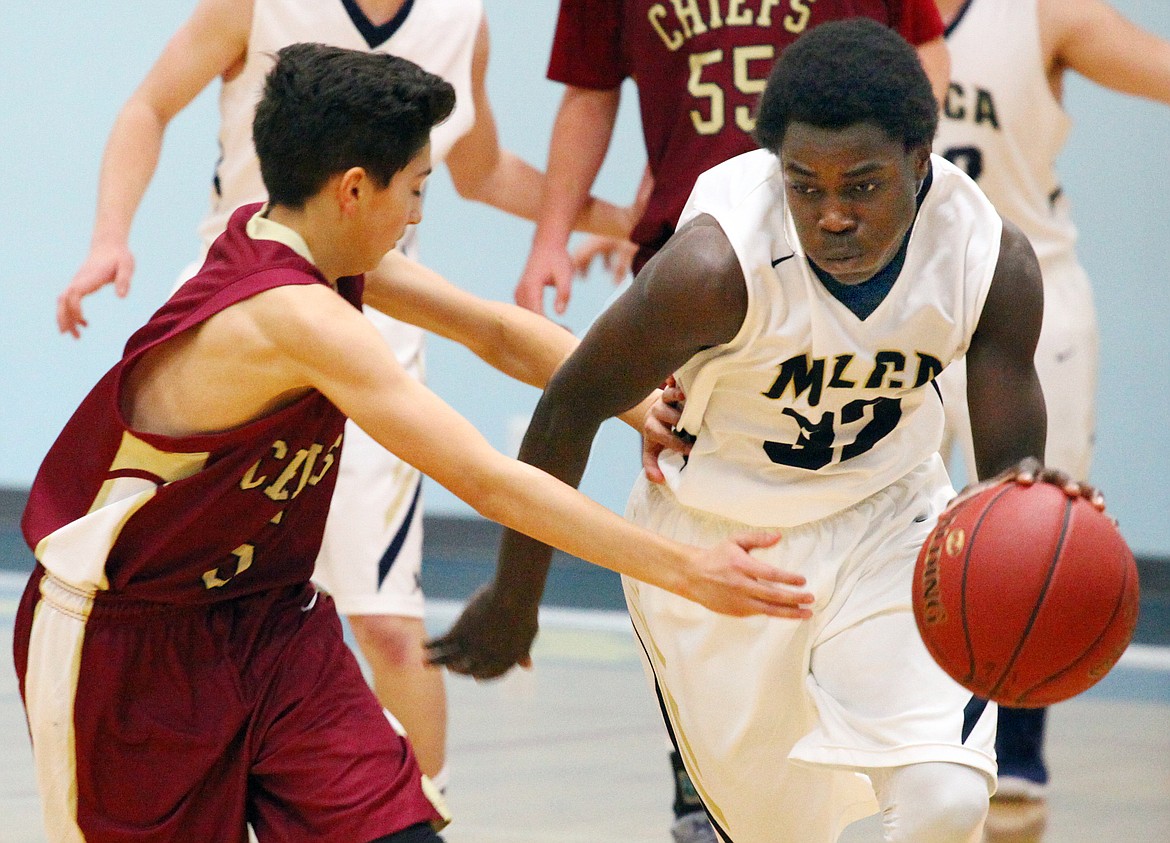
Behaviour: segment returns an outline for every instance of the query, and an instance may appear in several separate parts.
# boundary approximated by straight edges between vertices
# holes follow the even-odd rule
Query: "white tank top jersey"
[[[965,5],[946,32],[946,42],[951,54],[951,80],[933,150],[962,168],[974,178],[1003,216],[1019,226],[1032,244],[1042,265],[1046,283],[1052,280],[1050,268],[1075,259],[1076,230],[1055,167],[1072,122],[1049,86],[1043,61],[1036,0],[972,0]]]
[[[266,76],[280,47],[299,42],[319,42],[355,50],[386,52],[406,58],[454,85],[457,100],[453,113],[431,131],[432,165],[438,167],[455,143],[468,132],[475,122],[472,79],[472,59],[483,12],[481,0],[406,0],[397,16],[379,27],[372,24],[353,0],[254,0],[247,56],[239,74],[222,85],[220,100],[220,158],[213,178],[210,213],[199,226],[203,254],[225,227],[236,206],[267,199],[252,139],[252,122]],[[423,377],[425,331],[367,308],[366,312],[404,367],[416,377]],[[417,226],[409,226],[396,248],[413,258],[418,259]]]
[[[481,0],[407,0],[396,17],[382,26],[373,26],[353,0],[255,0],[246,61],[240,73],[222,86],[220,97],[220,160],[216,167],[211,199],[211,210],[198,229],[205,250],[222,231],[235,207],[267,198],[251,136],[254,112],[276,52],[282,47],[299,42],[319,42],[350,49],[394,54],[412,61],[454,85],[457,103],[451,116],[431,132],[432,160],[437,167],[452,147],[475,123],[471,75],[473,50],[483,14]],[[412,226],[400,247],[413,257],[416,252]]]
[[[943,424],[942,404],[932,381],[943,367],[964,354],[978,321],[998,259],[1002,221],[985,196],[959,168],[934,155],[900,272],[878,306],[862,319],[829,292],[804,257],[786,201],[777,157],[764,149],[734,158],[699,176],[679,225],[700,214],[712,215],[732,244],[747,282],[748,303],[745,321],[731,342],[697,354],[675,374],[688,399],[678,428],[697,436],[686,464],[676,455],[661,460],[670,486],[680,503],[747,524],[765,527],[790,527],[833,515],[897,481],[938,450]]]

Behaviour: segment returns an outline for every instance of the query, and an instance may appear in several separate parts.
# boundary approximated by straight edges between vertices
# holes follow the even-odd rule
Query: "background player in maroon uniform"
[[[644,533],[556,480],[495,452],[471,426],[407,373],[358,308],[362,301],[397,314],[407,276],[423,271],[402,256],[364,282],[420,213],[421,189],[431,170],[429,130],[450,112],[455,98],[451,85],[397,57],[302,44],[281,49],[257,111],[253,134],[270,203],[240,207],[198,274],[129,340],[124,357],[87,396],[47,455],[31,490],[22,528],[39,561],[18,610],[14,649],[50,840],[242,841],[249,822],[260,839],[426,843],[446,816],[405,739],[392,728],[346,645],[332,601],[309,584],[331,499],[346,415],[381,443],[452,490],[483,514],[582,556],[736,614],[793,615],[807,596],[746,552],[776,540],[759,532],[701,551]],[[536,316],[529,340],[518,331],[534,379],[543,383],[575,341]],[[453,326],[476,320],[458,307],[446,316]],[[498,319],[482,319],[467,329],[486,333]]]
[[[949,67],[941,21],[932,0],[763,0],[747,3],[663,2],[659,0],[562,0],[548,77],[567,86],[550,141],[545,190],[528,263],[514,293],[517,304],[542,313],[544,287],[556,286],[555,311],[565,312],[575,268],[566,248],[574,219],[587,199],[610,142],[624,78],[635,80],[648,164],[636,205],[637,221],[630,236],[638,248],[633,267],[636,272],[669,237],[697,176],[718,163],[757,147],[751,136],[756,102],[776,55],[803,32],[826,21],[858,16],[870,17],[896,30],[915,46],[939,98],[946,90]]]

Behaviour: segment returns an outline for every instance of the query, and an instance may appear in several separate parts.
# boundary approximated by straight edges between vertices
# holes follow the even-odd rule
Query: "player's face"
[[[375,188],[372,192],[366,220],[368,236],[373,250],[378,255],[375,264],[398,243],[409,224],[418,224],[422,218],[421,208],[423,186],[431,171],[430,146],[428,142],[403,169],[394,174],[385,188]]]
[[[809,258],[843,284],[858,284],[871,278],[895,256],[915,216],[917,184],[927,173],[929,149],[905,151],[901,141],[893,140],[877,125],[863,122],[837,131],[795,122],[787,128],[779,155],[788,201],[802,247]]]

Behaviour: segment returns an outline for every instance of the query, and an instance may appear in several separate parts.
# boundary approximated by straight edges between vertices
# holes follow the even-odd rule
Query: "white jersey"
[[[951,55],[951,79],[934,146],[935,151],[971,174],[1003,216],[1020,227],[1033,246],[1043,268],[1074,258],[1076,232],[1055,166],[1072,123],[1050,87],[1043,61],[1036,0],[972,0],[948,28],[945,39]]]
[[[471,76],[472,55],[482,16],[482,0],[407,0],[397,17],[377,28],[364,17],[356,4],[335,0],[254,0],[246,60],[240,72],[222,86],[220,97],[220,158],[215,171],[210,212],[198,229],[206,248],[222,232],[233,209],[243,204],[264,200],[266,195],[252,138],[252,119],[277,50],[294,43],[312,41],[355,50],[390,53],[405,58],[454,85],[457,103],[451,116],[431,131],[432,159],[436,165],[444,159],[454,143],[470,130],[475,121]]]
[[[777,157],[761,149],[732,159],[699,176],[679,224],[705,213],[717,220],[738,256],[748,287],[746,320],[732,342],[699,353],[676,373],[688,400],[678,427],[698,437],[687,461],[662,459],[670,487],[681,504],[749,524],[768,527],[789,527],[830,516],[898,481],[937,450],[943,425],[941,402],[932,381],[944,367],[964,354],[977,323],[997,263],[1002,223],[986,197],[961,170],[935,155],[897,278],[877,308],[863,320],[836,298],[817,277],[803,253],[786,203]]]

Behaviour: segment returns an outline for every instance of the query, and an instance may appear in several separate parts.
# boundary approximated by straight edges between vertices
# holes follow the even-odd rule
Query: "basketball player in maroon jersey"
[[[629,77],[636,83],[648,166],[636,201],[637,221],[630,236],[637,248],[632,265],[635,272],[667,241],[698,174],[723,161],[757,147],[751,137],[756,101],[775,57],[804,31],[830,20],[864,15],[893,28],[916,47],[937,96],[944,94],[950,73],[942,24],[933,0],[765,0],[747,3],[661,2],[654,0],[562,0],[547,77],[567,85],[550,142],[545,192],[528,262],[514,295],[518,304],[542,313],[544,286],[556,286],[555,311],[564,313],[575,269],[566,248],[576,210],[586,202],[612,135],[623,80]]]
[[[253,133],[270,202],[239,207],[198,273],[129,340],[123,357],[89,393],[50,450],[35,479],[21,527],[39,561],[18,610],[14,637],[16,665],[31,734],[48,838],[57,841],[244,841],[249,823],[260,840],[434,842],[446,816],[441,797],[419,769],[411,748],[378,703],[344,641],[332,600],[309,584],[336,478],[347,414],[384,445],[464,498],[483,514],[591,560],[683,593],[719,611],[792,617],[804,615],[801,579],[774,574],[746,551],[773,543],[775,536],[755,532],[702,551],[643,532],[546,475],[496,453],[469,424],[407,374],[358,308],[362,302],[393,311],[421,269],[404,257],[364,279],[420,214],[421,189],[430,170],[429,130],[451,112],[452,86],[401,58],[301,43],[281,50],[257,111]],[[518,368],[543,382],[575,342],[562,331],[511,327],[508,338],[521,342]],[[453,326],[476,315],[458,307],[444,316]],[[496,319],[482,319],[471,329],[485,332]]]

